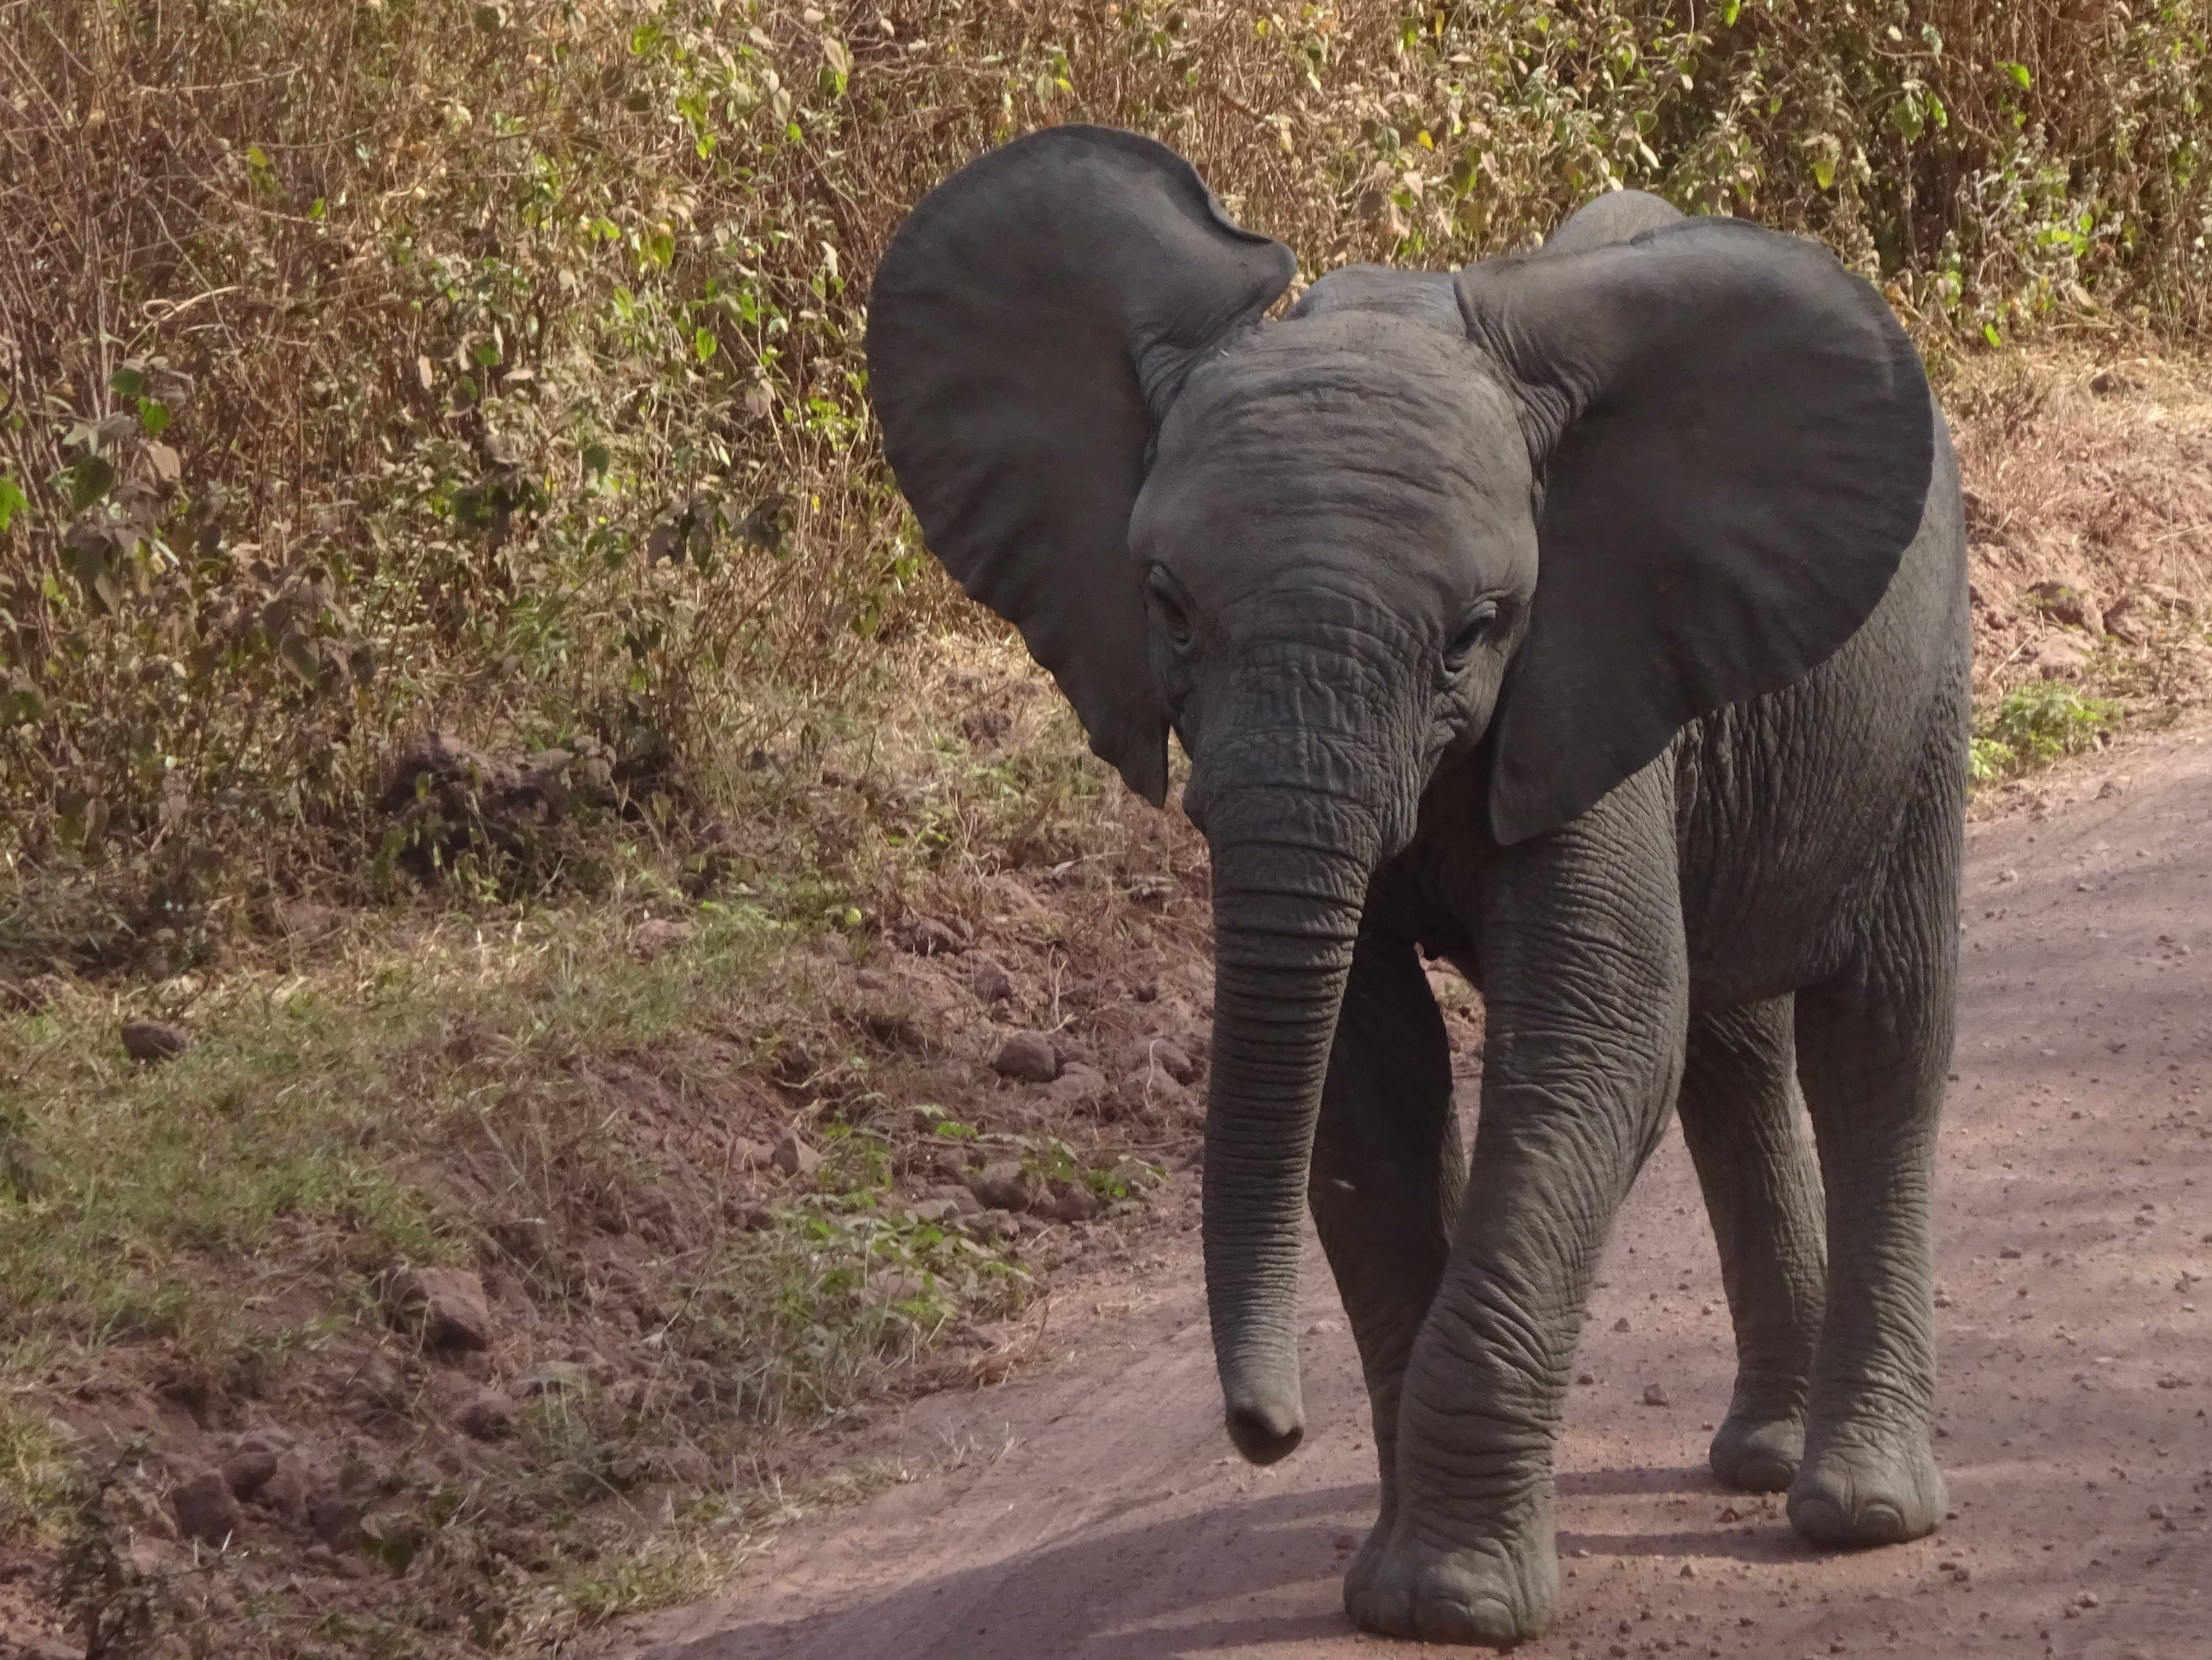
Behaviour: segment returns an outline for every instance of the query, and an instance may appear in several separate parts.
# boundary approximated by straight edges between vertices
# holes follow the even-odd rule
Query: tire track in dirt
[[[1942,1442],[1955,1517],[1929,1541],[1865,1554],[1820,1554],[1790,1534],[1778,1502],[1726,1493],[1705,1469],[1704,1444],[1728,1397],[1732,1353],[1712,1245],[1678,1134],[1654,1157],[1616,1230],[1591,1310],[1559,1462],[1565,1615],[1528,1656],[1929,1654],[2201,1660],[2212,1656],[2212,726],[2130,743],[2058,776],[2039,808],[1970,826],[1960,1031],[1938,1191]],[[957,1449],[953,1468],[793,1531],[724,1597],[634,1627],[617,1647],[651,1660],[1132,1660],[1216,1651],[1305,1660],[1396,1646],[1353,1632],[1340,1610],[1340,1572],[1372,1517],[1373,1456],[1354,1354],[1318,1250],[1309,1247],[1305,1299],[1309,1441],[1295,1457],[1267,1471],[1236,1461],[1222,1436],[1188,1190],[1163,1252],[1061,1298],[1082,1313],[1072,1364],[995,1389],[917,1402],[895,1432],[918,1455]],[[1640,1404],[1654,1383],[1673,1404]]]

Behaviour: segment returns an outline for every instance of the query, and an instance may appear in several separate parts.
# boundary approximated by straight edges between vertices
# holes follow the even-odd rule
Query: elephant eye
[[[1500,607],[1496,600],[1484,599],[1477,604],[1468,614],[1446,648],[1445,661],[1448,667],[1455,671],[1463,667],[1474,651],[1492,632],[1500,614]]]
[[[1146,586],[1148,596],[1163,628],[1173,643],[1179,647],[1188,644],[1193,634],[1193,625],[1184,602],[1172,578],[1162,569],[1155,567],[1148,577]]]

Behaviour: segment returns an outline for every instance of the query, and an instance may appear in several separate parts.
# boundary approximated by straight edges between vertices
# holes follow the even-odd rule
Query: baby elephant
[[[1553,1454],[1586,1296],[1608,1228],[1677,1105],[1720,1243],[1741,1360],[1735,1400],[1711,1454],[1723,1481],[1787,1493],[1793,1523],[1821,1545],[1879,1545],[1926,1535],[1945,1511],[1931,1447],[1931,1165],[1952,1033],[1968,703],[1968,629],[1960,481],[1944,425],[1915,353],[1879,295],[1815,244],[1624,193],[1585,207],[1543,251],[1434,274],[1352,267],[1322,278],[1279,322],[1261,320],[1293,277],[1291,252],[1230,222],[1186,161],[1141,137],[1070,125],[1026,137],[966,167],[918,205],[877,270],[866,350],[887,456],[931,548],[971,594],[1012,621],[1133,790],[1162,802],[1170,727],[1193,763],[1183,805],[1212,855],[1217,988],[1203,1190],[1206,1288],[1230,1437],[1255,1462],[1286,1456],[1304,1429],[1293,1323],[1302,1204],[1310,1204],[1362,1353],[1381,1463],[1380,1517],[1345,1584],[1353,1619],[1392,1635],[1507,1645],[1544,1632],[1558,1608]],[[1472,1163],[1459,1147],[1445,1032],[1420,964],[1446,955],[1483,988],[1488,1042]]]

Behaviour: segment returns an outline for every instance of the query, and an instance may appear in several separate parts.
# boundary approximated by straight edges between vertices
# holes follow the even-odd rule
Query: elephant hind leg
[[[1738,1369],[1732,1405],[1709,1450],[1711,1468],[1721,1481],[1747,1491],[1786,1492],[1802,1459],[1811,1368],[1821,1316],[1826,1268],[1820,1178],[1796,1086],[1792,999],[1785,997],[1692,1018],[1677,1110],[1713,1227],[1736,1341]]]
[[[1944,1486],[1933,1455],[1930,1425],[1936,1378],[1933,1326],[1932,1195],[1938,1118],[1953,1040],[1960,815],[1954,745],[1938,756],[1937,784],[1915,806],[1899,836],[1887,879],[1875,889],[1859,958],[1831,982],[1797,992],[1796,1028],[1800,1071],[1825,1181],[1829,1272],[1803,1461],[1790,1495],[1789,1512],[1798,1531],[1821,1546],[1897,1543],[1930,1533],[1944,1517]]]

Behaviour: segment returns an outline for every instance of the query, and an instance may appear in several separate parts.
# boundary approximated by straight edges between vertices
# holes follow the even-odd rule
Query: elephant
[[[1878,293],[1815,242],[1620,192],[1583,207],[1544,246],[1439,274],[1352,265],[1324,275],[1272,319],[1297,271],[1289,248],[1236,224],[1183,157],[1139,135],[1073,125],[1039,130],[970,161],[913,208],[873,272],[865,350],[885,458],[931,550],[970,595],[1012,622],[1074,708],[1095,751],[1156,807],[1168,794],[1170,731],[1190,759],[1182,803],[1212,860],[1216,983],[1201,1182],[1206,1291],[1229,1438],[1255,1463],[1287,1456],[1304,1432],[1293,1319],[1304,1207],[1309,1207],[1360,1352],[1380,1470],[1378,1521],[1345,1576],[1346,1611],[1364,1628],[1433,1641],[1510,1645],[1547,1630],[1559,1608],[1553,1457],[1584,1308],[1607,1231],[1636,1175],[1677,1112],[1717,1238],[1739,1353],[1735,1398],[1710,1454],[1723,1481],[1786,1494],[1793,1526],[1822,1547],[1872,1546],[1927,1535],[1947,1502],[1933,1451],[1931,1176],[1953,1027],[1970,696],[1965,539],[1957,461],[1918,355]],[[1423,960],[1448,959],[1481,991],[1486,1041],[1472,1153],[1461,1146],[1446,1034]]]

